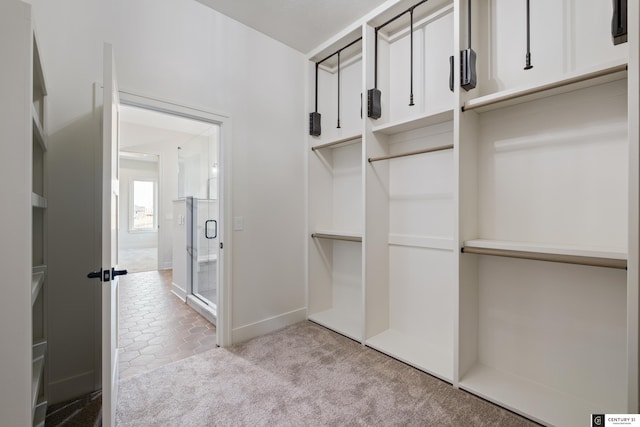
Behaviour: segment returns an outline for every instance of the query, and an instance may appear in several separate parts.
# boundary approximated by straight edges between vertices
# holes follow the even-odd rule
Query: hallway
[[[120,278],[120,314],[119,319],[120,379],[150,371],[164,365],[214,348],[216,344],[216,328],[173,294],[171,292],[172,270],[165,270],[130,274]]]

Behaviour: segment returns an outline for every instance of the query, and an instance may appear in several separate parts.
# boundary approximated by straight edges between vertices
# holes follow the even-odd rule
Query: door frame
[[[219,251],[220,257],[218,264],[220,271],[219,275],[216,329],[217,346],[224,347],[231,345],[231,333],[232,305],[231,294],[232,272],[232,245],[231,196],[232,136],[231,131],[232,121],[230,115],[214,111],[206,107],[189,105],[173,101],[165,100],[120,88],[119,92],[121,104],[145,109],[204,122],[220,125],[219,162],[219,190],[218,199],[221,204],[219,213],[222,226],[219,231],[221,235],[219,241],[224,247]]]

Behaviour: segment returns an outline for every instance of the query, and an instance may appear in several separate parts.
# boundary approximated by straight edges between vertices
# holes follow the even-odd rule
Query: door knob
[[[102,277],[102,270],[95,272],[91,272],[87,274],[87,278],[93,279],[94,278],[101,279]]]

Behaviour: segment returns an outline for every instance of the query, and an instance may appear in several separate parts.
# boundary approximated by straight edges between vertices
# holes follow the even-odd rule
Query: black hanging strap
[[[534,67],[531,63],[530,40],[530,0],[526,0],[526,62],[524,70],[528,70]]]
[[[340,73],[341,69],[340,68],[340,51],[338,51],[337,56],[337,86],[338,90],[337,97],[337,128],[341,128],[340,123],[340,77],[341,79]]]
[[[411,8],[410,13],[410,99],[409,106],[414,106],[413,87],[413,8]]]

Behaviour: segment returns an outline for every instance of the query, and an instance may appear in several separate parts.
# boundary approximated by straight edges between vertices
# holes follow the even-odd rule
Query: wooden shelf
[[[451,121],[453,120],[453,109],[444,109],[446,110],[433,111],[420,115],[376,126],[372,129],[374,133],[380,133],[390,135],[417,129]]]
[[[384,353],[430,374],[449,382],[453,382],[453,348],[448,351],[428,344],[423,338],[408,335],[396,330],[390,329],[367,340],[366,345]]]
[[[625,252],[604,248],[555,245],[489,240],[471,240],[465,241],[461,252],[475,254],[509,257],[525,259],[604,267],[625,269],[627,264],[627,256]]]
[[[361,310],[353,308],[349,310],[331,309],[309,315],[308,319],[312,321],[335,331],[359,342],[362,340],[362,331],[361,320],[359,314]]]
[[[47,271],[47,267],[43,265],[39,266],[34,266],[32,269],[31,294],[31,302],[33,306],[42,288],[46,275]]]
[[[359,142],[362,140],[362,134],[358,134],[349,137],[343,138],[325,143],[313,146],[311,148],[312,151],[320,150],[326,148],[336,148],[341,147]]]
[[[558,79],[550,79],[534,84],[507,90],[479,97],[465,102],[462,108],[463,111],[475,110],[483,112],[531,101],[538,99],[598,85],[627,78],[627,61],[619,61],[596,68],[584,71],[567,74]]]
[[[362,234],[337,231],[329,231],[324,230],[315,232],[310,236],[313,238],[319,238],[335,240],[339,240],[355,242],[362,242]]]
[[[459,384],[460,387],[485,399],[546,425],[567,426],[583,426],[589,418],[591,413],[602,410],[602,402],[588,402],[571,395],[517,376],[511,375],[481,364],[477,364],[470,369],[468,373],[463,376]],[[617,413],[625,413],[624,408],[618,408]],[[611,408],[607,408],[608,413],[614,413]]]
[[[43,209],[48,207],[47,199],[41,196],[36,193],[32,193],[31,199],[32,201],[32,207],[38,208],[42,208]]]

